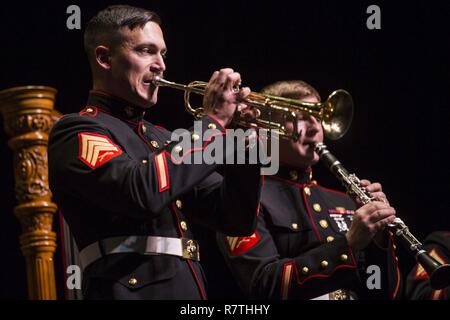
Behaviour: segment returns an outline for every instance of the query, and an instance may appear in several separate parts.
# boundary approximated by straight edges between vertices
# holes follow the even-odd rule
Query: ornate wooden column
[[[26,87],[18,87],[0,91],[0,111],[3,115],[5,132],[10,136],[8,144],[13,151],[14,157],[15,191],[18,204],[14,209],[14,213],[21,223],[22,233],[19,238],[22,252],[25,257],[27,269],[28,293],[30,299],[56,299],[56,292],[53,256],[56,249],[56,234],[52,230],[53,217],[58,207],[51,200],[51,194],[48,184],[48,164],[47,155],[48,133],[53,124],[61,116],[54,109],[56,90],[50,87],[36,86],[28,86]]]

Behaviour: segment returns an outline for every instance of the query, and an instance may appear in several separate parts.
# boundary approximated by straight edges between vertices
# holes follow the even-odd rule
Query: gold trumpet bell
[[[337,140],[344,136],[350,127],[353,117],[353,100],[350,94],[344,90],[340,89],[333,92],[324,103],[322,110],[322,126],[326,137],[331,140]]]

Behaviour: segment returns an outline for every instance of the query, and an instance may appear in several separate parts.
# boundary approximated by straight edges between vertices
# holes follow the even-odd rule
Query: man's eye
[[[146,47],[142,47],[144,48],[138,48],[136,51],[141,54],[150,54],[152,53],[150,48]]]
[[[162,53],[161,55],[164,60],[168,59],[167,58],[167,53]]]

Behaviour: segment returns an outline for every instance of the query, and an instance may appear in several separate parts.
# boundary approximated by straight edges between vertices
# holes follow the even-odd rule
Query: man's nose
[[[308,123],[307,133],[310,135],[313,135],[320,131],[321,124],[314,116],[308,115],[307,123]]]
[[[156,62],[150,66],[150,71],[153,73],[163,73],[166,69],[166,65],[165,65],[163,57],[160,54]]]

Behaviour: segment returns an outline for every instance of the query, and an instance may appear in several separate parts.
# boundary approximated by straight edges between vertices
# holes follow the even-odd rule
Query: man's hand
[[[355,251],[359,251],[365,248],[375,236],[377,233],[381,233],[387,225],[393,222],[395,218],[395,209],[383,202],[374,201],[363,206],[355,211],[350,229],[346,234],[346,237],[349,244]]]
[[[236,92],[234,89],[241,83],[241,75],[230,68],[226,68],[214,72],[206,87],[203,102],[203,106],[206,113],[215,117],[224,128],[231,124],[235,111],[241,111],[248,108],[248,106],[240,102],[250,94],[250,89],[247,87],[243,88]]]
[[[382,190],[382,186],[380,183],[376,182],[372,183],[368,180],[367,179],[363,179],[361,180],[360,181],[360,185],[366,189],[372,198],[376,201],[384,202],[385,204],[389,205],[389,201],[388,201],[386,196]],[[359,199],[354,199],[356,203],[357,203],[359,207],[363,205]]]

